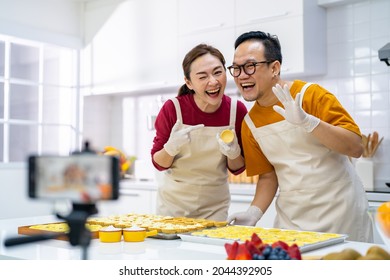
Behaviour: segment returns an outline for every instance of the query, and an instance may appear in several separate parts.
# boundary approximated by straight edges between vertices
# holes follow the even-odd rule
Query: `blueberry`
[[[280,259],[277,255],[273,254],[271,254],[270,256],[269,254],[268,260],[279,260]]]
[[[281,250],[278,255],[281,257],[285,257],[287,254],[287,252],[285,250]]]
[[[267,247],[264,248],[262,254],[265,256],[267,256],[271,253],[272,249],[272,248],[267,246]]]
[[[281,251],[281,247],[277,246],[279,247],[275,247],[274,249],[274,253],[275,252],[277,253]]]

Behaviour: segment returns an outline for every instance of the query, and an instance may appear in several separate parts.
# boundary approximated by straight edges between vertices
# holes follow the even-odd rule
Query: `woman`
[[[152,162],[157,169],[162,172],[157,197],[157,213],[161,215],[180,216],[211,219],[221,221],[226,220],[230,201],[230,196],[228,182],[228,169],[234,174],[239,174],[245,170],[244,159],[241,153],[241,138],[236,136],[241,134],[241,123],[247,112],[245,105],[241,102],[233,100],[224,94],[227,79],[226,75],[225,60],[220,51],[210,45],[200,44],[191,50],[185,57],[182,63],[185,83],[179,90],[177,97],[167,101],[162,108],[157,117],[155,125],[156,133],[152,150]],[[231,128],[236,134],[233,143],[229,145],[224,143],[219,137],[220,131]]]

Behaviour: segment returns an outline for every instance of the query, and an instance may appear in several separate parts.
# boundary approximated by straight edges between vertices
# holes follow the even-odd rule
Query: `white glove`
[[[189,133],[194,130],[204,127],[204,124],[201,124],[184,128],[185,129],[181,129],[182,124],[181,121],[177,120],[171,131],[170,137],[164,146],[165,151],[172,157],[177,155],[180,151],[181,147],[187,143],[191,142],[190,141]]]
[[[236,159],[241,153],[241,149],[238,143],[237,136],[235,131],[233,128],[234,137],[232,142],[230,143],[226,143],[221,139],[220,134],[222,133],[217,133],[217,135],[216,137],[219,145],[219,149],[221,152],[223,154],[229,158],[230,159]]]
[[[275,105],[273,107],[274,110],[285,118],[289,122],[293,124],[301,127],[305,129],[305,131],[309,133],[313,131],[313,129],[319,125],[320,119],[312,115],[308,114],[302,109],[301,104],[302,94],[298,93],[294,101],[290,93],[288,86],[285,84],[283,89],[278,83],[272,89],[274,93],[279,100],[283,104],[284,110],[282,107]]]
[[[257,207],[253,205],[252,205],[246,210],[248,211],[244,212],[235,213],[228,217],[227,223],[231,223],[233,220],[235,225],[255,226],[258,221],[260,220],[263,215],[263,212]]]

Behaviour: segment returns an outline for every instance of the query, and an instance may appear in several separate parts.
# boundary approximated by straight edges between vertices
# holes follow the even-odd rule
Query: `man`
[[[372,238],[372,225],[367,212],[368,204],[363,186],[348,157],[360,157],[363,150],[359,128],[348,113],[337,100],[335,96],[319,85],[306,83],[300,80],[290,81],[282,80],[280,76],[282,57],[280,44],[277,37],[260,31],[251,31],[238,37],[235,43],[235,51],[233,65],[228,68],[233,77],[238,88],[246,101],[256,101],[244,120],[242,128],[242,137],[246,168],[248,176],[260,175],[254,198],[247,212],[236,213],[229,217],[228,222],[233,221],[237,224],[254,226],[267,209],[277,193],[275,227],[301,230],[347,234],[350,240],[370,242]]]

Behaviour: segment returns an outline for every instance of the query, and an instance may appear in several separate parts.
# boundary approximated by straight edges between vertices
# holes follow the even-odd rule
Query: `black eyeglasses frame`
[[[232,65],[226,68],[228,69],[230,74],[235,78],[240,76],[243,70],[245,74],[249,75],[253,75],[256,71],[256,66],[260,65],[261,64],[269,64],[275,61],[260,61],[258,62],[254,61],[252,62],[246,62],[245,64],[239,65]],[[246,65],[250,65],[253,66],[253,70],[254,69],[252,73],[248,73],[245,67]],[[238,69],[238,74],[236,74],[235,76],[234,71]]]

